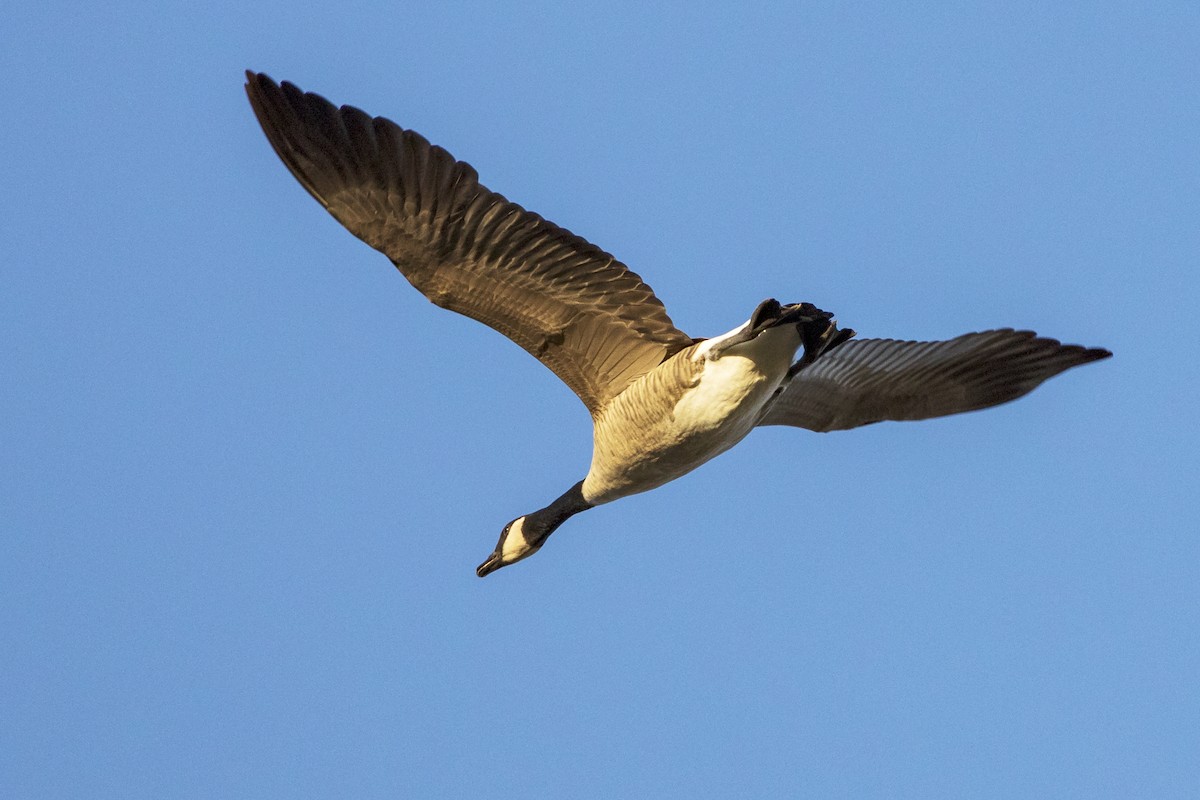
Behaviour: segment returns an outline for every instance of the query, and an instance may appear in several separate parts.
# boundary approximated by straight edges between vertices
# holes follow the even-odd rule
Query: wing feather
[[[1012,400],[1033,390],[1043,381],[1073,367],[1111,356],[1105,349],[1069,345],[1025,331],[1000,329],[963,335],[947,341],[903,341],[887,339],[850,340],[821,356],[816,362],[801,370],[765,413],[759,425],[789,425],[817,431],[848,429],[885,420],[918,420],[980,409]]]
[[[404,276],[433,303],[480,321],[508,337],[543,362],[579,396],[593,415],[629,384],[693,341],[672,323],[661,302],[639,276],[604,251],[482,186],[474,169],[413,132],[349,106],[338,107],[285,81],[281,86],[265,75],[248,72],[246,90],[257,118],[277,154],[306,190],[352,233],[389,257]]]

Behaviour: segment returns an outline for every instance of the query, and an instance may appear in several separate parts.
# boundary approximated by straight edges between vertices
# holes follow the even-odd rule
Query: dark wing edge
[[[305,189],[353,234],[388,256],[414,287],[434,303],[482,322],[508,337],[543,362],[580,397],[593,415],[629,384],[693,341],[672,323],[661,302],[639,276],[599,248],[480,185],[475,170],[413,132],[349,106],[338,107],[287,82],[278,85],[266,75],[247,71],[246,91],[255,114],[276,153]]]
[[[1000,329],[963,335],[947,341],[905,341],[886,339],[848,340],[799,372],[766,412],[758,425],[788,425],[821,432],[849,429],[885,420],[920,420],[987,408],[1022,397],[1048,379],[1074,367],[1112,356],[1107,349],[1062,344],[1029,331]]]

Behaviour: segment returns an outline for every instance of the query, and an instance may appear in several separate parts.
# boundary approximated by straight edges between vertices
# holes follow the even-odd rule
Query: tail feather
[[[819,315],[803,319],[799,324],[799,329],[803,347],[802,357],[789,369],[788,378],[793,376],[823,355],[844,343],[856,335],[855,331],[849,328],[843,329],[838,328],[832,314],[819,311]]]
[[[747,325],[721,339],[719,343],[715,343],[708,352],[709,358],[720,358],[722,353],[731,348],[754,339],[766,330],[788,324],[795,325],[801,337],[805,352],[802,361],[806,365],[817,358],[821,353],[853,336],[853,331],[838,331],[833,314],[822,310],[810,303],[803,303],[783,305],[773,298],[768,298],[757,306]]]

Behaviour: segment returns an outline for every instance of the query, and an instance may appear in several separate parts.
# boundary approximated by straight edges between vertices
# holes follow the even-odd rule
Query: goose
[[[416,133],[350,106],[336,107],[321,96],[247,70],[245,87],[253,110],[274,151],[304,188],[351,233],[387,256],[409,282],[433,303],[477,320],[511,339],[553,371],[582,400],[593,420],[593,455],[587,474],[546,507],[518,517],[503,527],[495,549],[475,571],[481,577],[535,554],[566,519],[582,511],[671,482],[732,447],[757,426],[792,426],[820,432],[849,429],[886,420],[919,420],[981,409],[1013,400],[1067,369],[1111,356],[1109,350],[1072,345],[1011,328],[970,333],[943,341],[856,339],[853,329],[838,327],[833,315],[809,303],[760,302],[745,323],[718,337],[692,338],[673,324],[662,303],[636,273],[603,250],[482,186],[474,169]]]

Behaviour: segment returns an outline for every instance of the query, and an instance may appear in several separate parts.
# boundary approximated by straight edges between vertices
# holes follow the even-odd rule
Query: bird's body
[[[582,486],[585,499],[597,505],[658,487],[683,475],[735,445],[753,429],[767,402],[783,381],[802,342],[794,324],[770,328],[752,340],[732,347],[717,358],[711,357],[713,345],[725,337],[703,341],[677,353],[658,368],[636,380],[595,418],[592,464]]]
[[[831,315],[809,304],[760,303],[746,323],[715,339],[694,339],[674,326],[660,301],[641,278],[604,251],[481,186],[474,170],[412,132],[348,106],[337,107],[288,83],[278,85],[265,75],[247,73],[247,92],[258,119],[278,155],[307,190],[355,235],[387,255],[408,280],[434,303],[486,323],[537,357],[577,394],[591,413],[594,427],[594,452],[588,474],[546,507],[513,520],[503,530],[494,551],[476,572],[481,576],[534,554],[558,526],[575,513],[673,481],[728,449],[759,425],[784,425],[822,431],[850,428],[885,420],[921,419],[988,407],[1019,397],[1065,369],[1112,355],[1107,350],[1068,345],[1024,331],[1004,329],[967,334],[945,341],[852,340],[853,330],[836,328]]]

